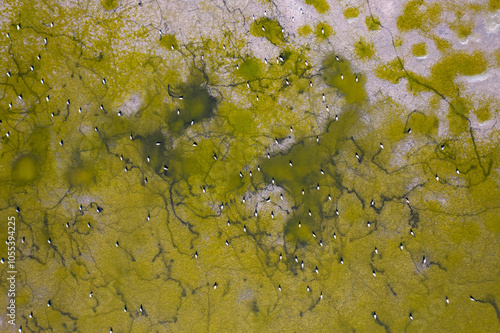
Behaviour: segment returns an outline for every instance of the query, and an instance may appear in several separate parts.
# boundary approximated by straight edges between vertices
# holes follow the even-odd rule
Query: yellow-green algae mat
[[[25,0],[1,2],[0,71],[0,197],[2,256],[0,325],[2,332],[304,332],[499,332],[500,302],[500,174],[498,74],[500,56],[499,1],[464,3],[416,0],[389,5],[384,1],[184,1],[94,1],[62,2]]]

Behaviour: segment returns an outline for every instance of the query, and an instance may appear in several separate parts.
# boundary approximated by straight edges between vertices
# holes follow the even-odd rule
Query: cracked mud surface
[[[6,314],[0,315],[1,331],[104,332],[271,332],[334,331],[345,332],[500,331],[500,131],[499,119],[500,7],[498,0],[480,1],[252,1],[136,1],[66,2],[8,1],[0,5],[0,182],[1,237],[7,238],[7,216],[15,216],[17,257],[16,326],[8,324]],[[7,261],[3,262],[0,292],[7,296]],[[0,257],[7,258],[7,246],[1,246]]]

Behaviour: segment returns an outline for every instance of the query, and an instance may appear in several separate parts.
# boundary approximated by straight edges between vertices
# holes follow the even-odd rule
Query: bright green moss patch
[[[398,83],[400,79],[406,77],[403,68],[402,59],[396,58],[384,65],[379,65],[375,70],[375,74],[380,78],[388,81],[394,84]]]
[[[331,86],[336,88],[340,93],[344,95],[348,103],[357,103],[361,104],[365,102],[367,95],[364,86],[364,76],[359,76],[353,72],[350,65],[346,60],[334,55],[331,55],[326,57],[323,63],[324,71],[323,76],[326,83]]]
[[[258,59],[251,57],[247,57],[244,61],[239,67],[237,74],[247,81],[250,80],[254,80],[260,77],[261,73],[261,63]]]
[[[166,35],[162,35],[160,39],[160,45],[170,50],[173,50],[178,49],[178,44],[175,34],[168,34]]]
[[[429,4],[423,0],[410,0],[404,5],[402,15],[397,18],[397,26],[400,32],[404,32],[415,29],[419,29],[423,31],[429,31],[433,27],[439,23],[441,13],[441,9],[439,3]]]
[[[305,2],[307,5],[311,5],[321,14],[326,12],[330,9],[329,5],[326,0],[305,0]]]
[[[119,6],[118,0],[102,0],[101,3],[104,9],[108,10],[112,10]]]
[[[363,38],[359,38],[361,39],[355,44],[355,51],[358,57],[364,60],[370,59],[374,55],[375,51],[373,43],[372,43],[368,41]]]
[[[425,42],[421,42],[421,43],[414,44],[412,47],[412,52],[414,56],[418,57],[422,57],[426,55],[427,55],[427,48]]]
[[[259,18],[252,23],[250,30],[251,34],[257,37],[264,37],[269,40],[272,44],[277,45],[281,45],[284,41],[284,36],[282,31],[282,27],[276,19],[263,18]]]
[[[359,10],[357,8],[353,7],[348,7],[344,12],[344,16],[346,19],[350,19],[355,18],[359,15]]]
[[[318,40],[324,40],[331,36],[333,32],[333,30],[331,26],[325,22],[319,22],[315,27],[314,32]]]
[[[312,33],[312,28],[308,25],[304,25],[298,28],[298,30],[299,36],[306,36]]]
[[[366,27],[367,25],[368,30],[373,31],[379,30],[381,26],[380,20],[376,17],[372,15],[370,15],[366,17],[365,21]]]

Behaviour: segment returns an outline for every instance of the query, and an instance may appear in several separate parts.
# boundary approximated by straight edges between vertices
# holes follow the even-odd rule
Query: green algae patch
[[[249,111],[243,110],[239,112],[230,112],[228,118],[229,123],[233,128],[236,134],[247,134],[251,133],[254,129],[254,119],[252,113]]]
[[[380,74],[396,83],[405,76],[414,91],[433,91],[421,98],[407,99],[404,107],[388,97],[398,88],[374,79],[368,100],[364,76],[340,54],[316,60],[338,43],[333,33],[325,43],[311,36],[277,48],[267,43],[253,58],[247,42],[248,36],[242,21],[253,14],[244,8],[235,10],[231,2],[222,10],[204,2],[196,8],[201,17],[219,18],[228,31],[205,31],[211,22],[196,21],[200,31],[185,31],[183,23],[193,16],[175,6],[162,12],[163,22],[150,23],[159,8],[146,3],[104,12],[102,5],[84,7],[56,4],[50,10],[26,1],[15,5],[16,18],[4,25],[10,37],[3,37],[4,60],[0,155],[7,162],[0,172],[4,187],[0,197],[5,216],[16,216],[17,226],[16,330],[30,331],[137,332],[162,331],[293,331],[302,326],[312,331],[429,331],[438,326],[445,331],[489,331],[498,325],[496,268],[499,250],[495,246],[500,231],[498,174],[500,155],[497,129],[486,124],[473,128],[465,117],[474,112],[479,121],[498,118],[496,95],[486,104],[475,93],[465,96],[457,77],[481,72],[482,60],[446,52],[429,78],[404,70],[402,59],[394,59]],[[169,31],[182,31],[182,46],[152,38],[159,23]],[[454,85],[451,96],[442,95],[437,74]],[[360,37],[353,36],[345,55],[363,58],[354,47]],[[280,15],[281,5],[265,1],[269,15]],[[447,62],[450,55],[469,68],[457,69]],[[331,13],[333,21],[344,19],[341,12]],[[0,256],[7,268],[7,246]],[[9,285],[4,279],[0,287],[6,295]],[[446,117],[441,114],[446,103],[451,104]],[[0,237],[7,238],[7,228],[1,229]],[[380,65],[372,54],[373,67]]]
[[[311,5],[315,8],[318,13],[322,14],[328,11],[329,11],[330,7],[326,0],[305,0],[305,2],[307,5]]]
[[[410,0],[404,5],[402,15],[397,18],[397,26],[400,32],[404,32],[416,29],[419,29],[423,31],[428,31],[439,23],[441,13],[441,9],[439,3],[429,4],[423,0]]]
[[[466,20],[461,17],[463,16],[458,16],[457,20],[449,25],[450,29],[455,32],[460,39],[464,40],[471,35],[474,28],[474,24],[471,20],[465,21]]]
[[[413,111],[409,116],[405,127],[405,132],[408,132],[411,128],[411,132],[414,132],[434,137],[437,133],[439,123],[437,117],[432,115],[427,115],[420,111]]]
[[[452,98],[456,97],[459,91],[457,86],[454,81],[458,75],[470,76],[481,74],[486,70],[488,65],[487,60],[483,52],[477,51],[473,53],[467,53],[463,51],[455,51],[441,58],[439,62],[432,66],[430,70],[431,74],[428,78],[416,74],[405,71],[402,62],[400,58],[396,58],[387,64],[378,66],[375,71],[377,77],[384,79],[394,84],[398,83],[401,78],[408,78],[409,89],[416,93],[426,90],[435,92]]]
[[[313,32],[312,28],[308,25],[304,25],[298,28],[298,33],[300,37],[306,36],[312,33]]]
[[[164,175],[166,170],[162,167],[167,164],[166,159],[166,155],[168,151],[165,147],[166,145],[166,140],[164,136],[159,129],[143,136],[139,136],[136,140],[140,140],[141,144],[142,161],[146,161],[148,166],[154,170],[157,174]]]
[[[101,3],[101,4],[105,10],[112,10],[118,7],[119,3],[118,0],[102,0]]]
[[[178,134],[186,129],[190,126],[212,116],[213,115],[217,105],[217,99],[211,95],[207,88],[194,84],[188,84],[171,90],[172,95],[182,103],[182,108],[171,110],[168,114],[167,120],[170,130],[174,133]]]
[[[345,96],[347,102],[361,104],[365,102],[367,95],[364,87],[365,81],[363,76],[353,73],[350,65],[346,60],[334,55],[330,55],[325,58],[323,62],[323,78],[327,84],[337,89],[339,93]]]
[[[252,57],[247,57],[244,61],[239,68],[237,74],[244,79],[248,81],[258,79],[261,75],[261,68],[262,64],[260,60],[257,59]]]
[[[355,18],[359,16],[359,11],[357,8],[353,7],[348,7],[348,8],[344,10],[344,17],[347,19],[351,19]]]
[[[327,180],[321,171],[327,167],[329,159],[333,157],[337,151],[346,145],[346,141],[352,134],[359,116],[355,108],[346,108],[340,116],[339,120],[330,122],[319,140],[304,140],[293,146],[289,152],[265,159],[260,162],[265,182],[276,184],[284,188],[287,194],[293,196],[296,209],[291,218],[287,221],[285,229],[285,240],[291,244],[291,249],[298,244],[304,245],[312,243],[315,239],[312,233],[314,231],[319,234],[320,226],[318,222],[325,217],[325,212],[321,202],[328,201],[327,196],[335,196],[340,192],[331,186],[326,186],[325,181]],[[330,201],[329,210],[335,210]]]
[[[96,170],[90,165],[86,164],[84,165],[80,165],[70,169],[68,174],[68,178],[69,182],[72,186],[81,187],[88,187],[96,183]]]
[[[317,39],[320,40],[325,40],[329,38],[332,35],[333,31],[332,27],[328,24],[325,22],[320,22],[315,26],[314,33]]]
[[[12,179],[15,183],[23,185],[31,182],[36,179],[39,173],[36,160],[34,156],[30,155],[23,155],[16,159],[13,165],[12,170]]]
[[[427,55],[427,47],[424,41],[420,43],[414,44],[412,47],[412,54],[417,57],[423,57]]]
[[[488,5],[489,10],[491,11],[495,11],[500,10],[500,0],[489,0]]]
[[[270,42],[275,45],[281,45],[285,41],[281,25],[279,23],[276,19],[264,18],[259,18],[253,22],[250,28],[250,32],[253,36],[260,37],[265,37]]]
[[[496,66],[497,68],[500,67],[500,49],[498,49],[494,51],[494,57],[496,61]]]
[[[457,75],[471,76],[480,74],[486,71],[488,64],[487,60],[483,52],[477,51],[470,53],[462,51],[453,52],[441,58],[442,59],[431,68],[431,76],[429,85],[435,88],[442,94],[453,97],[456,93],[456,87],[454,80]]]
[[[379,30],[381,26],[381,24],[380,20],[376,17],[372,15],[370,15],[366,17],[365,21],[366,27],[367,25],[368,30],[373,31]]]
[[[437,48],[437,49],[443,53],[445,53],[449,51],[450,48],[451,50],[452,45],[450,42],[443,38],[441,38],[435,35],[433,35],[432,38]]]
[[[457,105],[449,106],[449,110],[446,116],[448,123],[448,128],[450,133],[455,136],[458,136],[464,133],[467,133],[469,127],[469,123],[466,117],[459,112],[457,112]]]
[[[169,50],[175,50],[179,48],[178,46],[178,42],[175,36],[175,34],[167,34],[161,36],[159,41],[160,45],[164,47]]]
[[[399,83],[400,79],[404,78],[406,75],[404,71],[403,65],[400,58],[396,58],[384,65],[380,65],[376,67],[375,72],[376,76],[380,78],[388,81],[394,84]]]
[[[479,121],[483,122],[487,121],[491,119],[492,113],[496,115],[499,113],[499,109],[494,100],[487,100],[479,105],[478,107],[474,109],[474,112],[476,116]]]
[[[373,43],[372,43],[368,41],[363,38],[361,38],[355,45],[355,51],[358,57],[364,60],[367,60],[373,57],[375,51]]]

